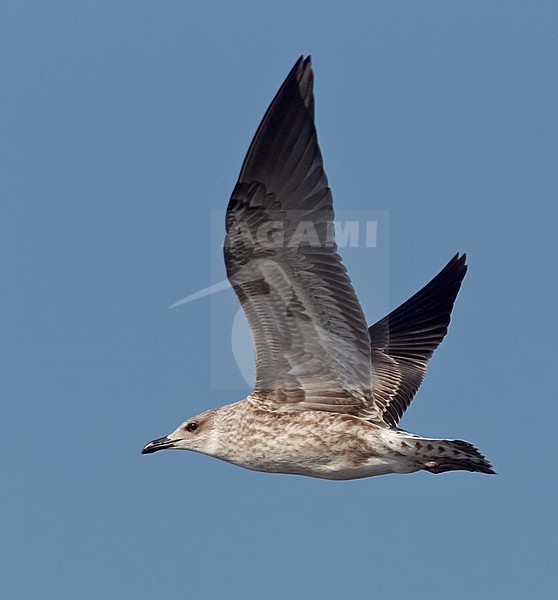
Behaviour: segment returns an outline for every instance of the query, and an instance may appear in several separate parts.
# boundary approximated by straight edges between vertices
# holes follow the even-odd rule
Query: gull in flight
[[[141,451],[146,455],[166,448],[196,451],[251,470],[341,480],[424,470],[434,473],[461,470],[494,474],[489,461],[467,441],[419,437],[396,427],[424,378],[428,361],[445,336],[454,302],[466,272],[465,255],[456,255],[432,281],[386,317],[369,328],[334,241],[332,196],[325,173],[314,124],[313,74],[309,58],[299,58],[267,110],[249,148],[227,208],[224,253],[227,275],[248,319],[255,348],[256,379],[253,391],[243,400],[193,416],[168,435],[150,442]]]

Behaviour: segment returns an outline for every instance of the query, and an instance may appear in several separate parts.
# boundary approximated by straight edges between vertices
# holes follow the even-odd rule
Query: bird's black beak
[[[156,439],[148,443],[142,450],[142,454],[148,454],[153,453],[159,450],[173,448],[174,442],[170,438],[166,437],[161,437],[163,438]]]

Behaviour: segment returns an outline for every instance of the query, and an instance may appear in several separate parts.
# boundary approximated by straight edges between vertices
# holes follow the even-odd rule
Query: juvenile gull
[[[428,361],[446,334],[453,305],[467,269],[464,256],[456,255],[432,281],[392,313],[368,329],[361,307],[334,243],[332,197],[324,171],[314,123],[313,75],[309,58],[299,58],[266,112],[249,149],[227,209],[224,255],[228,278],[247,316],[255,346],[256,380],[253,392],[244,400],[205,412],[184,422],[168,436],[152,441],[143,448],[144,455],[166,448],[192,450],[253,470],[341,480],[424,470],[434,473],[456,470],[495,473],[486,458],[469,442],[419,437],[396,427],[424,378]]]

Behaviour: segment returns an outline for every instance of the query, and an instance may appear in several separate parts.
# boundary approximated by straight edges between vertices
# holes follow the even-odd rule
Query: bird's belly
[[[296,457],[285,457],[270,459],[244,460],[229,460],[229,462],[250,470],[273,473],[292,474],[332,480],[348,480],[375,476],[392,473],[408,473],[416,471],[420,468],[413,462],[387,456],[383,457],[371,457],[360,464],[341,459],[333,460],[312,460],[305,457],[298,456]]]
[[[350,435],[332,439],[326,435],[309,439],[307,437],[298,439],[291,434],[258,441],[253,439],[250,447],[218,458],[250,470],[274,473],[293,474],[335,480],[345,480],[361,478],[391,473],[408,473],[418,470],[415,463],[399,455],[395,455],[375,439],[365,440],[358,436]]]

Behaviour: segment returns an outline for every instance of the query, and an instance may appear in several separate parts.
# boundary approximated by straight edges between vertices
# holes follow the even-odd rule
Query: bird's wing
[[[282,410],[313,409],[355,414],[369,403],[371,383],[370,339],[362,310],[334,243],[332,198],[324,170],[314,125],[313,76],[309,58],[300,57],[269,107],[252,141],[227,209],[224,253],[227,275],[241,303],[250,325],[256,355],[256,382],[253,397],[272,398]]]
[[[378,414],[387,425],[395,427],[409,406],[425,375],[428,361],[446,335],[452,309],[467,270],[466,255],[455,255],[439,274],[418,292],[393,312],[369,328],[372,363],[373,402],[370,407],[362,410],[359,416],[368,417],[377,420]]]

